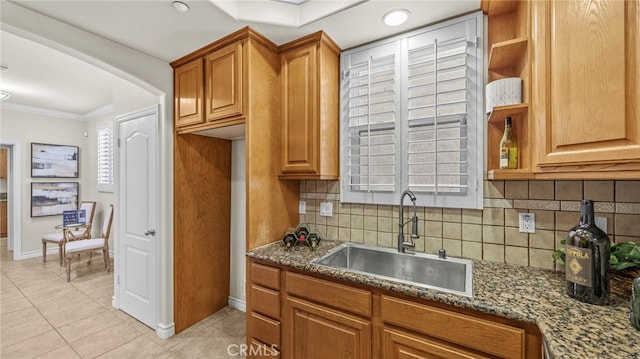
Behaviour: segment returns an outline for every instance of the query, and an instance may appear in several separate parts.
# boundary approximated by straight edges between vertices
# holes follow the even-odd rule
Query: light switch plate
[[[330,202],[324,202],[320,204],[320,215],[323,216],[328,217],[332,216],[332,203]]]
[[[306,214],[306,201],[302,200],[300,200],[299,203],[299,214]]]
[[[535,214],[533,213],[519,213],[519,232],[524,233],[535,233]]]

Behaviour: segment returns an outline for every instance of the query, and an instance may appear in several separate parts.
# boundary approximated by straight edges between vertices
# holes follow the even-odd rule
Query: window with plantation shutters
[[[466,16],[344,52],[341,58],[342,81],[341,94],[341,154],[342,168],[341,199],[346,202],[382,204],[396,204],[402,191],[409,188],[417,195],[419,204],[425,206],[465,208],[481,208],[484,135],[482,104],[483,98],[482,15],[478,13]]]
[[[113,183],[114,179],[113,168],[114,168],[113,161],[113,126],[109,123],[105,123],[105,124],[97,126],[97,190],[101,192],[113,192]]]

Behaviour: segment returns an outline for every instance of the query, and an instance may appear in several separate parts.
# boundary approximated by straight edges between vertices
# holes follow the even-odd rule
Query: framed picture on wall
[[[72,210],[77,210],[78,204],[79,182],[31,182],[31,217],[36,217],[60,215],[65,211]]]
[[[79,146],[72,146],[37,143],[31,143],[31,176],[34,178],[78,178],[79,174],[78,164],[79,162]]]

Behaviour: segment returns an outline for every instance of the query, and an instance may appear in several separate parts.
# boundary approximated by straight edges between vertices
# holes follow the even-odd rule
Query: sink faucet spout
[[[398,241],[397,246],[398,252],[402,253],[406,252],[407,248],[414,248],[416,244],[412,241],[419,238],[418,231],[418,220],[416,212],[416,197],[413,192],[409,190],[405,190],[402,194],[400,198],[399,219],[399,224]],[[412,201],[413,207],[413,216],[410,221],[412,222],[410,240],[405,242],[404,233],[404,225],[409,222],[404,223],[404,212],[403,203],[406,196]]]

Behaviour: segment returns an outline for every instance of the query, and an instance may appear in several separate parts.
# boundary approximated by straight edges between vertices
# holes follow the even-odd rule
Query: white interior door
[[[158,253],[159,244],[156,240],[160,237],[156,230],[158,226],[158,165],[159,161],[158,136],[158,105],[150,108],[116,118],[118,131],[118,208],[117,206],[119,241],[117,247],[118,262],[120,266],[117,279],[120,309],[154,329],[157,327],[159,310]]]

